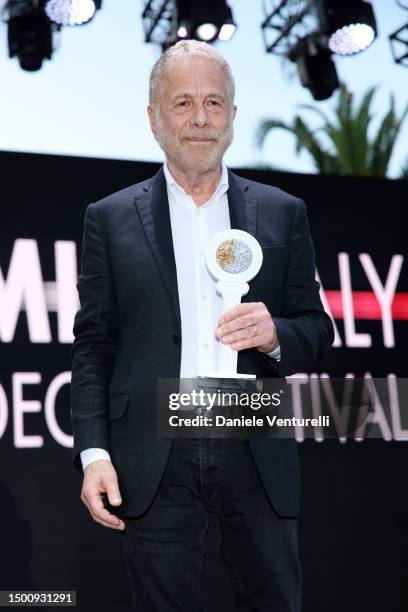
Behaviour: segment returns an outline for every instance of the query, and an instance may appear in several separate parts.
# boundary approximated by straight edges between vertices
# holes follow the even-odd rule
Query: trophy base
[[[246,374],[234,372],[230,372],[225,370],[224,371],[220,370],[221,371],[205,372],[201,372],[198,374],[198,378],[202,378],[231,379],[236,379],[255,380],[257,375],[251,374]]]

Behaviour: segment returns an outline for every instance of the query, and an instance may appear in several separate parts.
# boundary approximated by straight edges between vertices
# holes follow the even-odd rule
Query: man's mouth
[[[206,138],[208,139],[191,138],[186,139],[193,142],[211,142],[214,140]]]

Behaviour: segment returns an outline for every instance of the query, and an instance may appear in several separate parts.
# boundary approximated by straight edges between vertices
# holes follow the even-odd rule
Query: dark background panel
[[[14,448],[13,376],[17,372],[39,372],[41,381],[24,389],[24,399],[42,401],[54,377],[70,369],[70,345],[57,342],[57,313],[49,312],[53,341],[48,344],[32,344],[28,339],[25,311],[20,313],[13,343],[0,342],[0,384],[8,403],[8,425],[0,441],[0,589],[77,589],[79,610],[131,611],[130,596],[119,534],[94,523],[80,500],[81,477],[72,466],[72,450],[57,443],[48,430],[43,410],[24,416],[25,434],[41,434],[45,442],[41,448]],[[304,612],[344,611],[401,612],[408,609],[408,495],[406,485],[407,445],[403,442],[378,440],[360,442],[329,440],[319,443],[309,440],[298,444],[302,467],[303,494],[299,522],[300,549],[304,582]],[[37,239],[44,282],[55,280],[54,240],[76,241],[79,271],[85,205],[112,192],[149,177],[158,169],[160,164],[0,152],[1,183],[0,270],[6,278],[14,242],[18,238]],[[353,290],[369,291],[370,287],[358,259],[359,253],[369,252],[384,283],[393,254],[406,254],[405,210],[408,203],[408,181],[303,175],[239,169],[235,172],[248,178],[279,187],[305,200],[317,253],[316,262],[324,290],[340,290],[337,258],[340,251],[349,253]],[[344,346],[334,349],[316,371],[340,377],[348,373],[385,377],[390,373],[406,376],[408,321],[394,321],[396,347],[384,348],[381,321],[356,320],[356,331],[371,333],[374,345],[368,350],[345,347],[342,320],[336,320]],[[232,611],[231,591],[217,560],[215,530],[211,529],[208,540],[210,612]],[[58,396],[56,412],[59,425],[66,434],[72,434],[69,415],[69,387],[65,384]],[[407,267],[404,261],[397,292],[408,292]]]

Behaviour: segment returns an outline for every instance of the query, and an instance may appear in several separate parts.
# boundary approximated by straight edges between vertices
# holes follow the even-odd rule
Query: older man
[[[201,370],[216,370],[220,341],[238,351],[238,371],[263,377],[288,375],[310,369],[324,357],[333,340],[333,325],[322,307],[314,267],[314,252],[303,201],[273,187],[242,179],[228,169],[222,157],[232,141],[235,112],[233,76],[224,58],[208,44],[182,40],[161,56],[151,72],[148,112],[151,128],[165,155],[165,164],[152,178],[89,205],[86,210],[81,272],[77,285],[82,306],[75,317],[71,392],[75,466],[84,473],[81,497],[96,522],[121,532],[135,608],[160,612],[205,610],[205,538],[211,513],[215,515],[219,531],[219,554],[233,586],[236,611],[299,612],[302,576],[296,547],[300,486],[296,440],[252,439],[159,439],[156,424],[156,384],[158,378],[194,377]],[[263,265],[242,302],[221,316],[221,301],[202,255],[208,240],[219,230],[237,227],[255,235],[263,250]]]

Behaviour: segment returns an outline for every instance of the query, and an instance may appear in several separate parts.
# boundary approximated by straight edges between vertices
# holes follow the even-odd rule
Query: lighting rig
[[[264,17],[261,27],[266,52],[285,57],[296,64],[301,82],[308,89],[316,100],[328,99],[339,85],[334,59],[336,55],[349,56],[360,52],[369,47],[378,35],[374,12],[370,2],[366,0],[263,0]],[[38,70],[45,59],[52,59],[54,33],[66,26],[79,26],[90,22],[101,7],[101,0],[7,0],[3,10],[4,19],[8,24],[9,56],[18,58],[21,67],[25,70]],[[144,0],[142,16],[145,42],[152,42],[160,45],[163,51],[182,39],[195,39],[210,43],[230,40],[237,28],[230,4],[225,0]],[[408,65],[408,23],[390,36],[391,43],[405,44],[403,53],[394,55],[395,62]],[[408,9],[408,0],[397,0],[401,7]]]
[[[53,50],[53,34],[60,30],[62,26],[76,26],[85,24],[92,20],[97,10],[101,8],[101,0],[7,0],[2,11],[3,19],[8,25],[8,49],[10,58],[16,56],[22,69],[28,71],[35,71],[40,69],[45,59],[51,59]]]
[[[333,58],[334,55],[353,55],[366,49],[374,40],[377,34],[376,20],[371,4],[364,0],[273,0],[264,4],[265,18],[261,25],[266,52],[287,57],[297,65],[299,76],[303,86],[308,88],[316,100],[328,99],[339,85],[336,68]]]
[[[206,0],[200,2],[196,0],[149,0],[146,4],[142,16],[144,25],[145,41],[159,43],[164,50],[178,41],[184,39],[194,39],[210,43],[217,40],[226,41],[230,40],[236,29],[231,9],[225,0]]]
[[[389,36],[389,40],[390,42],[392,55],[395,63],[408,68],[408,15],[407,17],[406,23]],[[408,0],[396,0],[399,7],[408,11]]]

